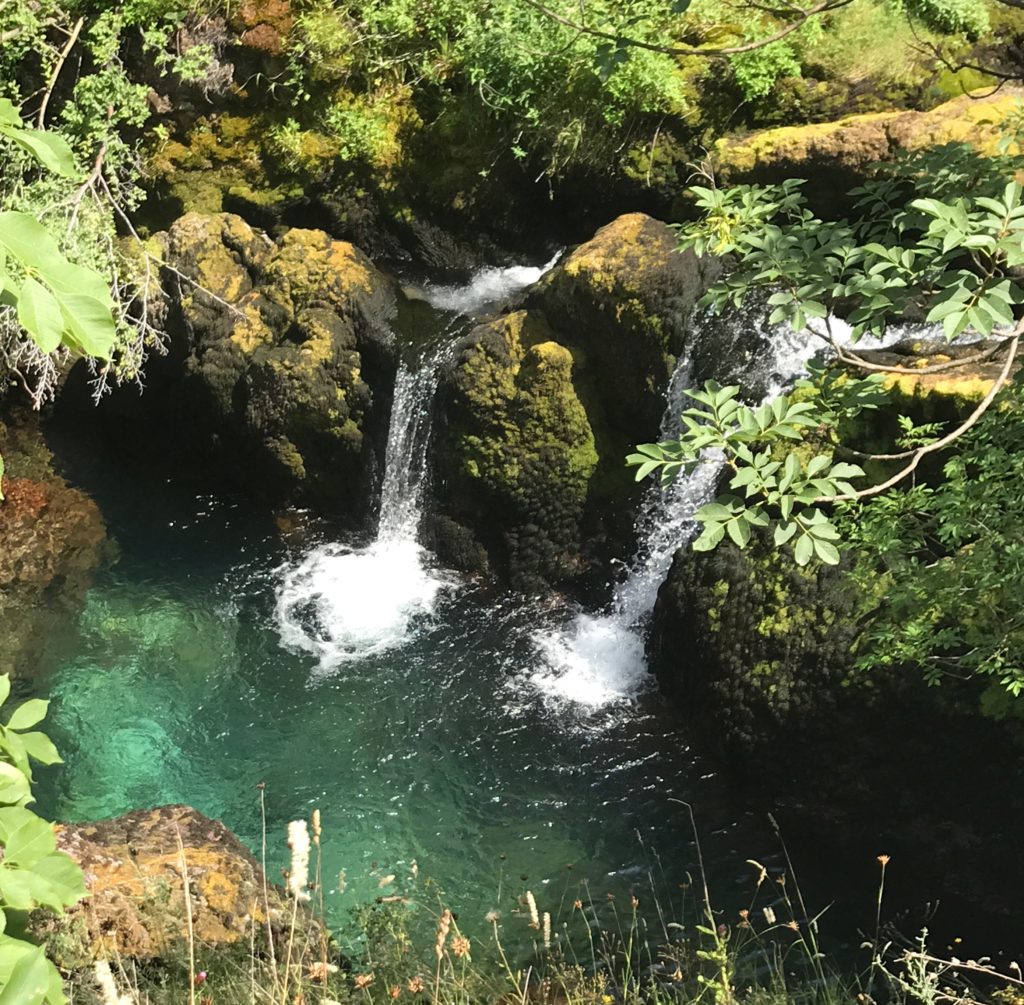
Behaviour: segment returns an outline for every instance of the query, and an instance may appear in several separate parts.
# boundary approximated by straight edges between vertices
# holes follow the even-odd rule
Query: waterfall
[[[422,517],[433,404],[440,369],[474,314],[507,298],[537,280],[554,262],[544,266],[481,269],[465,286],[425,286],[420,293],[433,306],[456,316],[413,362],[403,358],[396,373],[386,450],[377,531],[373,541],[362,548],[332,541],[313,548],[298,562],[281,568],[275,615],[279,634],[285,647],[315,655],[322,672],[394,649],[414,639],[419,624],[433,612],[440,597],[457,587],[455,577],[437,568],[417,538]]]
[[[578,613],[567,627],[539,634],[534,640],[542,659],[542,667],[532,675],[533,684],[545,695],[592,708],[635,696],[648,681],[645,653],[646,624],[677,549],[691,539],[696,531],[695,511],[713,496],[723,461],[719,456],[709,455],[688,475],[680,475],[667,489],[652,481],[643,497],[636,523],[637,548],[626,576],[616,587],[605,613]],[[807,361],[819,350],[814,341],[783,328],[772,333],[767,400],[777,396],[803,371]],[[660,432],[662,440],[678,435],[680,413],[686,405],[685,390],[692,385],[691,362],[686,354],[680,358],[669,387]]]

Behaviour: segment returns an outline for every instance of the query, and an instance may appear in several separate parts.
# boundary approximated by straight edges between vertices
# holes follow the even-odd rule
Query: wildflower
[[[346,874],[345,870],[339,871],[338,880],[338,891],[339,895],[344,894],[346,887]]]
[[[417,861],[414,858],[411,863],[410,870],[412,875],[415,880],[418,876],[419,869]]]
[[[603,994],[601,998],[602,1005],[612,1005],[614,999],[611,995]]]
[[[583,910],[583,905],[582,900],[576,899],[573,904],[574,910]]]
[[[468,957],[470,953],[470,939],[460,935],[452,939],[451,946],[452,955],[456,957]]]
[[[639,900],[634,894],[631,898],[631,906],[634,911],[639,907]]]
[[[550,913],[545,912],[543,916],[543,942],[545,949],[550,949],[551,941],[551,918]]]
[[[291,861],[288,873],[288,889],[290,894],[300,901],[310,899],[307,891],[309,866],[310,840],[307,826],[304,820],[296,820],[290,822],[288,826],[288,846],[291,851]]]
[[[531,891],[527,891],[525,896],[530,915],[530,926],[535,929],[539,929],[540,925],[539,913],[534,895]]]
[[[787,923],[787,927],[794,931],[799,931],[799,926],[797,920],[792,920]]]
[[[394,985],[389,988],[389,995],[391,999],[396,999],[402,994],[402,989],[400,985]]]
[[[319,808],[312,810],[312,826],[314,843],[318,844],[319,846],[321,834],[321,818]]]
[[[675,982],[680,982],[684,979],[684,975],[681,968],[677,967],[671,976],[671,980]]]
[[[738,912],[741,919],[746,920],[749,918],[749,909],[742,909]]]
[[[877,861],[884,867],[888,864],[890,860],[890,856],[886,854],[881,855],[877,856]]]
[[[390,874],[380,878],[378,882],[378,887],[383,888],[393,883],[396,878],[394,874]]]
[[[322,983],[326,982],[329,975],[338,971],[337,965],[331,964],[321,961],[315,961],[307,964],[307,975],[310,980]]]
[[[607,892],[606,894],[606,898],[608,902],[612,902],[615,900],[615,896],[612,892]]]
[[[371,973],[363,973],[355,975],[354,982],[356,989],[366,989],[373,981],[375,976]]]
[[[196,988],[200,986],[206,981],[207,977],[207,971],[200,971],[194,975],[193,980],[193,984]]]
[[[485,921],[492,924],[496,924],[501,918],[501,911],[492,908],[485,916]]]
[[[777,919],[774,911],[772,907],[767,906],[762,909],[763,916],[769,925],[774,925]]]
[[[424,983],[421,977],[417,976],[410,979],[407,983],[407,989],[410,993],[415,994],[421,993],[424,989]]]
[[[442,958],[444,949],[444,945],[450,930],[452,918],[451,911],[445,908],[439,918],[436,934],[435,953],[438,960]]]

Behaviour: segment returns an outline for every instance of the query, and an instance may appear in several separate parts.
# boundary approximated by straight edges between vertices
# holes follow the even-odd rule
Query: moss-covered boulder
[[[566,576],[578,562],[579,526],[591,478],[597,463],[594,436],[573,382],[573,354],[553,339],[553,333],[541,318],[520,310],[478,327],[469,337],[451,373],[448,390],[447,425],[447,494],[452,511],[464,522],[478,529],[514,585],[524,589],[539,588],[543,583]]]
[[[564,259],[524,299],[520,309],[476,328],[464,339],[441,384],[442,428],[437,455],[442,515],[439,546],[444,554],[478,558],[480,552],[459,528],[483,545],[497,571],[523,590],[571,580],[610,557],[627,553],[631,545],[632,517],[639,492],[623,460],[632,443],[656,437],[665,405],[664,394],[679,355],[688,342],[690,312],[718,265],[676,251],[677,240],[669,227],[640,213],[616,219]]]
[[[720,180],[726,183],[749,182],[778,182],[792,177],[807,178],[810,197],[834,205],[837,193],[845,192],[863,180],[871,163],[888,158],[901,151],[913,151],[950,143],[968,143],[984,157],[997,153],[1000,137],[998,123],[1012,112],[1023,91],[1010,87],[993,93],[963,95],[926,111],[890,111],[846,116],[835,121],[762,130],[746,136],[721,139],[714,148],[713,157]]]
[[[0,453],[4,458],[6,473],[2,485],[4,498],[0,503],[0,672],[22,677],[34,673],[60,624],[72,619],[82,603],[93,574],[113,556],[114,550],[98,507],[87,495],[67,483],[52,470],[52,458],[33,422],[20,427],[0,424]]]
[[[390,340],[389,319],[395,310],[393,285],[351,244],[333,240],[321,231],[293,229],[275,244],[236,216],[188,214],[172,225],[167,237],[168,284],[185,338],[186,366],[201,432],[240,479],[257,490],[275,497],[301,496],[328,499],[338,506],[365,506],[373,460],[365,430],[376,402],[367,372],[389,376]]]
[[[111,821],[58,827],[57,845],[82,867],[89,896],[62,918],[41,919],[37,927],[55,961],[67,970],[82,967],[97,959],[131,958],[144,960],[163,957],[186,946],[190,916],[196,944],[219,950],[239,943],[247,953],[254,928],[260,945],[265,944],[268,922],[275,935],[288,932],[293,910],[282,891],[267,883],[256,859],[224,825],[186,806],[172,805],[130,812]],[[303,911],[299,914],[304,927],[309,924]],[[188,905],[184,885],[185,874],[188,878]]]
[[[648,650],[651,666],[663,691],[696,718],[714,724],[713,732],[726,746],[773,740],[798,723],[821,724],[849,676],[856,625],[852,623],[853,599],[843,587],[841,574],[829,566],[797,567],[787,555],[762,542],[742,551],[726,544],[707,554],[681,547],[656,602]]]

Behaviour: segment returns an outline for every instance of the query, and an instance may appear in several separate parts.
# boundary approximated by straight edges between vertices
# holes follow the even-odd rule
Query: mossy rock
[[[743,552],[726,543],[709,553],[694,552],[688,545],[680,549],[656,602],[648,650],[651,666],[663,690],[695,719],[710,724],[722,748],[766,742],[807,723],[821,725],[850,676],[856,625],[852,623],[853,599],[844,587],[841,573],[829,566],[797,567],[788,554],[756,540]]]
[[[51,455],[32,416],[23,426],[0,424],[0,452],[6,464],[0,508],[0,672],[24,677],[38,672],[44,655],[61,625],[74,620],[93,577],[116,553],[97,505],[86,494],[68,484],[53,471]]]
[[[597,457],[593,433],[573,382],[573,357],[569,350],[557,342],[544,320],[520,310],[478,327],[468,336],[447,378],[446,437],[439,460],[448,488],[445,496],[455,517],[480,531],[514,586],[526,590],[540,589],[547,582],[566,578],[578,563],[579,524]],[[438,524],[438,533],[452,539],[451,529]],[[472,550],[463,539],[457,550],[468,555]]]
[[[68,969],[81,968],[98,959],[130,958],[140,960],[159,959],[186,945],[190,921],[197,944],[217,950],[243,943],[247,950],[255,927],[258,942],[264,945],[268,925],[278,938],[288,934],[293,910],[283,891],[267,882],[254,856],[224,825],[186,806],[172,805],[133,811],[115,819],[80,825],[60,825],[57,830],[58,848],[71,856],[83,870],[89,896],[61,918],[41,917],[35,926],[58,965]],[[300,933],[314,925],[304,909],[297,912]],[[187,904],[182,876],[187,872],[190,896]]]
[[[395,309],[395,288],[358,249],[316,230],[291,229],[276,243],[255,231],[237,216],[188,214],[173,225],[168,234],[168,286],[187,336],[186,367],[199,413],[199,428],[217,435],[224,459],[240,478],[262,494],[277,498],[298,496],[328,500],[337,506],[366,507],[372,463],[370,445],[363,434],[376,398],[363,372],[378,365],[391,354],[389,320]],[[182,283],[180,274],[197,283]]]
[[[837,192],[845,192],[863,180],[871,163],[889,158],[900,151],[912,151],[953,143],[968,143],[983,157],[997,154],[1000,137],[997,123],[1012,111],[1024,91],[1006,87],[993,94],[988,92],[962,95],[926,111],[887,111],[847,116],[834,121],[768,129],[745,136],[718,140],[712,155],[722,183],[752,182],[769,183],[796,177],[807,178],[810,197],[834,204]]]

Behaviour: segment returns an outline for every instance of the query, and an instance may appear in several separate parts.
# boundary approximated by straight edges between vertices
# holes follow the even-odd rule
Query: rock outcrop
[[[51,468],[51,456],[33,422],[17,429],[0,423],[0,454],[4,457],[6,473],[2,486],[4,498],[0,503],[0,672],[20,676],[31,673],[45,650],[57,624],[75,615],[93,575],[112,556],[113,548],[97,505],[86,494],[66,484]]]
[[[594,558],[604,559],[628,550],[637,491],[623,461],[632,443],[657,436],[667,385],[677,358],[687,344],[691,310],[717,268],[717,263],[676,252],[676,237],[668,226],[642,214],[629,214],[614,221],[573,252],[530,291],[518,310],[475,328],[463,341],[442,385],[442,431],[437,463],[443,525],[438,546],[447,559],[481,555],[473,540],[484,546],[494,568],[520,589],[532,590],[578,577]]]
[[[116,819],[81,825],[63,825],[58,828],[58,848],[71,856],[83,869],[89,896],[61,918],[49,918],[39,926],[58,965],[70,969],[84,966],[93,960],[126,957],[145,960],[160,957],[187,939],[189,908],[196,943],[216,950],[243,942],[247,951],[254,924],[261,943],[266,939],[268,905],[271,929],[278,933],[288,930],[293,912],[283,892],[266,882],[257,860],[225,826],[186,806],[173,805],[130,812]],[[190,904],[186,906],[183,877],[187,872]],[[303,911],[299,914],[303,926],[309,923]]]
[[[871,164],[903,152],[954,143],[966,143],[984,157],[997,153],[1000,137],[998,122],[1011,113],[1022,92],[1018,89],[1006,88],[994,93],[963,95],[926,111],[890,111],[846,116],[836,121],[761,130],[744,137],[719,139],[712,153],[721,182],[777,182],[794,177],[808,179],[807,191],[812,198],[830,202],[834,212],[837,193],[843,193],[863,181]]]
[[[275,244],[236,216],[188,214],[176,222],[166,236],[166,260],[173,269],[166,280],[174,301],[172,313],[185,333],[186,367],[200,429],[217,437],[215,448],[241,481],[268,496],[330,499],[335,506],[357,510],[366,503],[375,462],[365,431],[372,411],[378,406],[368,373],[390,374],[391,336],[388,323],[396,304],[392,285],[359,250],[320,231],[293,229]]]

